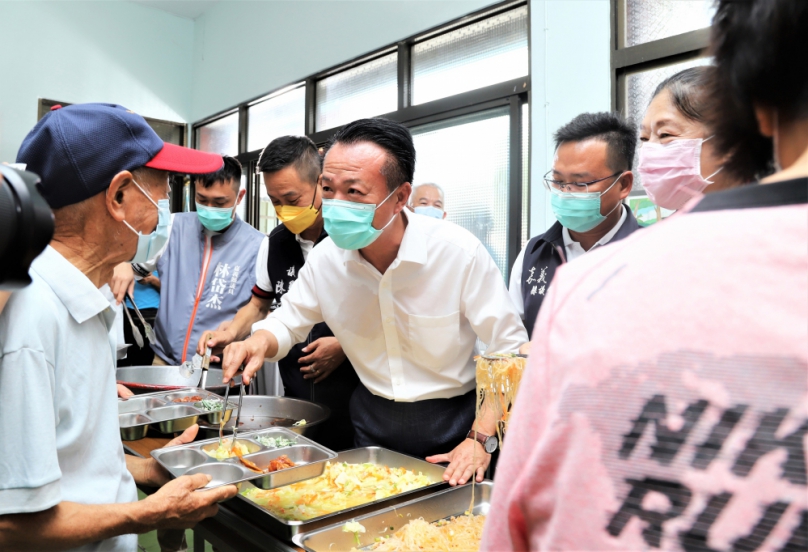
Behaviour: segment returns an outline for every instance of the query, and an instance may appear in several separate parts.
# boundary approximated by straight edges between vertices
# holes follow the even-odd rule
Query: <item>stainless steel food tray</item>
[[[219,442],[218,438],[205,440],[183,445],[158,449],[151,452],[152,457],[175,477],[204,473],[214,477],[205,489],[231,484],[239,486],[247,480],[260,489],[271,489],[322,475],[326,461],[336,458],[336,453],[312,441],[283,428],[239,434],[236,440],[247,446],[250,453],[243,457],[262,467],[268,465],[270,461],[284,454],[297,465],[293,467],[264,474],[254,472],[245,467],[236,457],[218,460],[207,454],[205,450],[217,449]],[[271,448],[263,445],[255,439],[262,436],[271,437],[282,437],[296,441],[295,444],[285,447]]]
[[[197,395],[205,399],[214,399],[222,401],[221,397],[210,391],[199,388],[185,388],[177,390],[164,391],[134,396],[127,399],[119,399],[118,406],[120,431],[122,439],[128,441],[145,438],[149,426],[162,433],[172,433],[184,430],[198,422],[200,418],[212,424],[218,424],[224,415],[225,421],[229,420],[235,404],[230,399],[224,413],[220,410],[212,411],[205,410],[197,403],[175,403],[173,400]]]
[[[266,429],[277,427],[285,427],[301,435],[312,437],[316,427],[330,417],[330,409],[323,405],[290,397],[253,395],[255,396],[244,396],[239,423],[239,432]],[[218,436],[219,431],[218,422],[214,424],[207,424],[203,421],[200,425],[200,436],[207,438]],[[231,419],[225,426],[224,432],[231,432],[236,419]],[[302,418],[308,422],[303,426],[292,426]]]
[[[357,547],[354,534],[343,532],[344,522],[335,524],[316,530],[298,534],[292,539],[295,544],[302,547],[308,552],[329,552],[348,551],[355,547],[361,549],[374,544],[376,537],[391,534],[413,519],[421,518],[430,523],[466,513],[471,503],[472,491],[471,483],[462,486],[454,487],[354,518],[350,520],[360,522],[367,531],[359,534],[361,546]],[[487,515],[489,511],[493,483],[487,480],[475,485],[472,513],[476,515]]]
[[[359,506],[305,521],[286,520],[276,516],[273,513],[239,494],[235,499],[228,502],[228,507],[243,518],[265,528],[279,538],[290,540],[298,533],[307,532],[340,522],[392,505],[432,493],[437,489],[447,485],[443,480],[444,467],[387,449],[379,447],[365,447],[338,453],[333,461],[356,464],[369,463],[391,467],[408,469],[426,474],[433,483],[425,487],[396,495]],[[251,483],[246,483],[241,491],[248,489]]]

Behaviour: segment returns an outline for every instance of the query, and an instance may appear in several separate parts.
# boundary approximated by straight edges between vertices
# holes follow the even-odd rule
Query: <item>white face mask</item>
[[[704,188],[713,183],[710,179],[721,171],[723,167],[704,179],[701,174],[701,160],[702,144],[713,137],[705,139],[680,139],[664,144],[645,142],[640,149],[638,169],[643,187],[653,203],[666,209],[676,210],[682,208],[687,202],[696,197],[702,197]]]
[[[137,248],[134,257],[129,261],[135,263],[140,263],[145,262],[155,257],[163,247],[169,238],[171,216],[169,203],[169,199],[161,199],[156,203],[151,197],[138,183],[133,180],[135,185],[149,200],[153,204],[158,208],[158,224],[154,231],[144,236],[141,232],[135,230],[129,223],[124,220],[124,224],[133,232],[138,236]]]

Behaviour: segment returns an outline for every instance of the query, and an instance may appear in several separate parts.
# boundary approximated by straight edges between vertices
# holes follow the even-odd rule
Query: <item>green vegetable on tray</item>
[[[260,443],[265,446],[271,448],[279,448],[291,446],[296,444],[296,440],[283,437],[274,437],[258,436],[254,439]]]

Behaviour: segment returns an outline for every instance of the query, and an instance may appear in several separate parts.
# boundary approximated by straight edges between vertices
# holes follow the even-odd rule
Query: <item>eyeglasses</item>
[[[589,192],[588,186],[619,175],[621,175],[626,171],[620,171],[605,177],[595,180],[581,183],[575,182],[568,183],[550,178],[553,171],[551,170],[545,174],[543,178],[546,188],[551,191],[555,190],[563,192],[579,193],[584,192]]]

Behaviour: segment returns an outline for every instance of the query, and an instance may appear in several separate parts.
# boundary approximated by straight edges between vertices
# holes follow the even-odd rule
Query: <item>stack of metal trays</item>
[[[433,493],[436,489],[448,485],[443,480],[444,466],[429,463],[419,459],[379,447],[365,447],[338,453],[333,462],[345,462],[351,464],[369,463],[392,468],[403,468],[426,475],[431,483],[424,487],[358,506],[304,521],[288,520],[277,516],[272,512],[240,494],[228,503],[228,508],[244,519],[264,528],[281,539],[290,540],[299,533],[308,532],[333,524],[350,520],[360,515],[367,513],[420,496]],[[247,489],[251,483],[246,483],[242,489]]]
[[[421,518],[430,523],[462,515],[470,508],[472,496],[472,488],[471,483],[441,491],[430,495],[405,502],[394,507],[390,507],[350,519],[361,523],[367,532],[358,534],[360,546],[356,544],[354,533],[342,531],[344,523],[332,524],[321,529],[297,534],[292,541],[309,552],[328,552],[350,550],[354,548],[362,548],[372,545],[377,537],[394,533],[411,520]],[[489,511],[493,484],[490,480],[475,485],[473,506],[471,513],[475,515],[487,515]]]
[[[119,399],[118,405],[120,430],[122,440],[129,441],[141,439],[146,436],[148,428],[151,427],[162,433],[172,433],[182,431],[197,423],[200,418],[212,424],[219,424],[223,415],[226,422],[236,404],[229,400],[225,410],[208,410],[202,407],[201,400],[218,400],[221,404],[222,398],[210,391],[199,388],[186,388],[180,390],[164,391],[140,395],[125,399]],[[188,398],[199,397],[199,401],[188,402]]]
[[[243,483],[249,481],[258,488],[271,489],[319,476],[323,473],[327,461],[336,458],[336,453],[312,441],[283,428],[277,428],[270,430],[240,434],[235,443],[243,446],[250,452],[242,457],[260,467],[266,466],[273,460],[285,454],[296,466],[263,474],[255,472],[247,468],[235,457],[219,460],[207,453],[216,450],[219,446],[218,438],[194,442],[189,444],[158,449],[151,452],[152,457],[175,477],[203,473],[212,476],[212,480],[203,489],[233,484],[240,488]],[[263,445],[256,439],[260,437],[282,438],[291,440],[295,443],[286,447],[271,448]],[[225,440],[226,447],[231,437]]]

